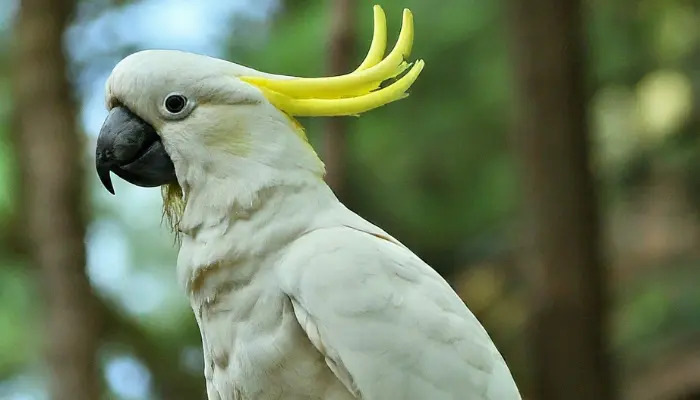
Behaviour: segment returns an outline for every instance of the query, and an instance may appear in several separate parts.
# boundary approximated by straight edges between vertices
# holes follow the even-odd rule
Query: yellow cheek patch
[[[241,110],[224,105],[207,105],[207,107],[201,107],[199,111],[203,113],[196,117],[201,120],[210,119],[215,119],[219,121],[218,124],[210,126],[208,130],[200,131],[199,134],[200,139],[206,146],[219,149],[228,153],[239,156],[244,157],[250,154],[253,146],[253,142],[250,129],[250,119],[248,114],[245,110]],[[222,135],[221,130],[225,130],[226,134]]]
[[[388,56],[384,58],[386,47],[386,18],[381,6],[374,6],[374,32],[371,46],[364,60],[356,70],[348,74],[334,77],[316,78],[297,78],[239,77],[241,80],[257,87],[274,106],[291,116],[336,116],[357,115],[407,97],[407,91],[419,76],[425,64],[423,60],[419,60],[411,65],[405,61],[411,54],[414,33],[412,13],[408,9],[404,9],[402,27],[396,44]],[[403,76],[384,88],[379,89],[382,83],[395,78],[405,72]]]
[[[245,156],[250,153],[252,146],[252,141],[249,132],[242,128],[238,129],[230,128],[227,131],[228,135],[203,135],[203,142],[208,146],[219,149],[238,156]]]

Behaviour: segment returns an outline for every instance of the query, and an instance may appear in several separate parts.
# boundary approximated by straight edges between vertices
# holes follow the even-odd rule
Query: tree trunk
[[[515,138],[516,149],[520,156],[526,215],[530,218],[531,261],[534,280],[533,345],[533,366],[536,377],[534,398],[541,400],[606,400],[615,398],[611,375],[611,360],[608,355],[606,274],[600,250],[600,226],[594,180],[590,171],[589,144],[586,109],[583,30],[580,1],[536,0],[509,0],[512,46],[515,64],[517,105],[520,113]]]
[[[355,23],[356,1],[352,0],[333,0],[331,10],[331,18],[332,22],[328,56],[328,70],[330,76],[349,73],[352,67],[355,39]],[[326,166],[326,181],[340,199],[344,201],[345,195],[344,191],[347,185],[346,162],[346,140],[349,119],[340,117],[328,118],[324,139],[324,159]]]
[[[47,361],[51,372],[50,387],[52,400],[97,400],[100,396],[100,379],[96,362],[99,334],[95,299],[85,272],[86,254],[84,243],[85,229],[84,202],[83,143],[76,123],[76,109],[70,84],[67,77],[67,61],[63,49],[63,37],[75,8],[75,0],[22,0],[17,21],[14,55],[15,109],[18,128],[14,133],[21,173],[27,239],[34,264],[40,269],[46,306]]]

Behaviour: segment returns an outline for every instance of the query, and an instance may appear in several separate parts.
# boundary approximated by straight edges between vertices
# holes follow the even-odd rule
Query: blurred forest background
[[[601,399],[660,400],[700,399],[700,20],[698,0],[597,0],[560,2],[553,0],[377,0],[387,13],[391,46],[399,30],[401,9],[408,6],[415,14],[414,56],[428,63],[408,99],[354,119],[302,120],[329,168],[328,181],[350,208],[392,233],[444,275],[486,326],[505,355],[526,399]],[[142,48],[174,48],[218,56],[268,72],[310,77],[352,71],[370,44],[373,2],[346,0],[205,0],[0,0],[0,400],[204,399],[200,337],[190,309],[174,278],[176,248],[161,224],[160,193],[115,181],[118,196],[110,196],[99,184],[93,167],[95,139],[103,117],[103,83],[116,61]]]

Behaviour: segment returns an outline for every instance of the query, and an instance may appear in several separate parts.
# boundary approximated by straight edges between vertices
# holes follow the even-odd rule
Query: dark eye
[[[182,95],[178,94],[170,94],[165,100],[165,109],[172,114],[176,114],[182,111],[186,107],[187,103],[187,98]]]

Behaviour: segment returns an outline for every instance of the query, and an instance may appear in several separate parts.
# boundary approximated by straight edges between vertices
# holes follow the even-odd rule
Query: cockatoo
[[[138,187],[163,187],[164,209],[180,239],[176,275],[190,301],[201,335],[209,400],[263,400],[267,399],[312,400],[515,400],[521,398],[509,368],[484,328],[450,286],[439,274],[391,235],[344,207],[324,181],[324,165],[312,148],[295,116],[354,116],[406,97],[406,92],[420,74],[425,62],[407,63],[413,40],[413,20],[410,10],[403,10],[403,25],[394,49],[386,56],[386,19],[381,7],[374,6],[374,36],[367,57],[354,72],[339,77],[303,78],[269,74],[209,56],[169,50],[146,50],[129,55],[116,65],[106,83],[106,105],[109,111],[96,143],[96,170],[104,186],[113,194],[110,171]]]

